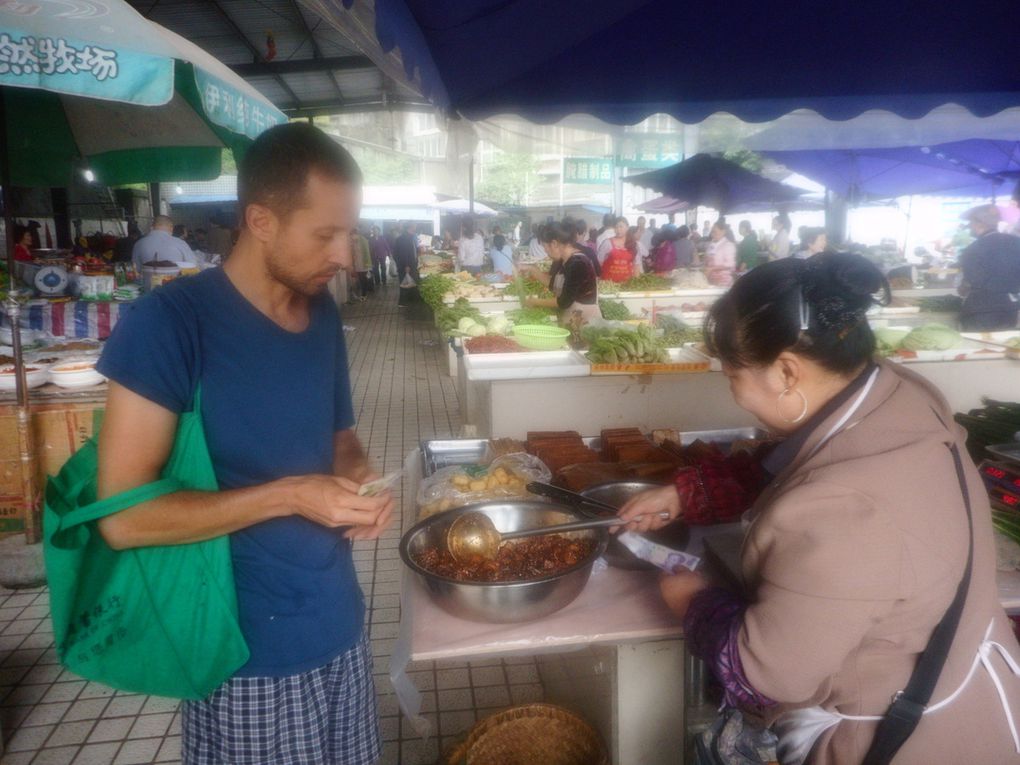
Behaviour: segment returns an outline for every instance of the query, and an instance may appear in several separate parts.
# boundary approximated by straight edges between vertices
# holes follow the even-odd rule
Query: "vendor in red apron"
[[[575,312],[579,312],[583,321],[587,322],[602,316],[598,305],[597,280],[593,266],[587,255],[576,246],[574,226],[561,222],[554,222],[543,227],[540,236],[542,244],[553,262],[548,274],[530,266],[521,269],[525,274],[545,284],[554,294],[554,298],[528,298],[525,304],[530,307],[551,307],[559,310],[561,319],[565,319]]]
[[[624,282],[642,273],[643,271],[638,242],[631,232],[627,220],[621,217],[617,219],[614,225],[614,235],[603,240],[598,249],[597,255],[601,265],[603,279],[618,282]]]

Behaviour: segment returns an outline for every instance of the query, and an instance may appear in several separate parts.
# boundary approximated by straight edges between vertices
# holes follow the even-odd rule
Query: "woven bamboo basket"
[[[563,708],[551,704],[534,703],[509,708],[479,721],[470,731],[465,741],[455,748],[446,760],[446,765],[557,765],[609,765],[609,758],[600,736],[589,724],[573,713]]]

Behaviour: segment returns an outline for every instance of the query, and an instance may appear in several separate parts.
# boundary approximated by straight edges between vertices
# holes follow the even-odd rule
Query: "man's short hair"
[[[976,223],[986,228],[994,230],[998,227],[1001,217],[998,206],[990,204],[985,204],[970,209],[964,213],[963,218],[968,221]]]
[[[158,215],[153,219],[152,228],[162,227],[163,228],[172,228],[174,225],[172,218],[165,215]]]
[[[276,126],[262,133],[248,149],[238,167],[237,191],[239,207],[242,219],[248,204],[261,204],[273,210],[278,216],[284,217],[305,204],[304,193],[310,175],[314,172],[333,180],[344,181],[360,188],[363,181],[361,170],[351,154],[337,142],[316,127],[304,122],[295,122]]]

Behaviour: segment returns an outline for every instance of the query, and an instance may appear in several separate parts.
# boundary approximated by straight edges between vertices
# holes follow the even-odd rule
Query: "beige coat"
[[[743,575],[753,599],[740,634],[740,655],[747,678],[759,692],[782,703],[769,711],[770,721],[787,709],[815,706],[847,715],[882,715],[895,692],[905,687],[918,655],[953,598],[966,562],[968,531],[958,480],[948,445],[954,438],[963,455],[974,516],[975,552],[971,586],[961,623],[932,703],[942,700],[959,686],[971,666],[986,629],[994,622],[991,638],[1004,645],[1019,662],[1020,651],[997,597],[994,550],[987,496],[980,477],[963,448],[964,439],[943,397],[926,381],[898,365],[883,363],[873,388],[846,427],[811,457],[818,442],[850,407],[853,399],[817,428],[793,462],[774,481],[755,505],[742,554]],[[1019,762],[1001,703],[988,673],[980,669],[954,704],[925,716],[894,762],[898,765],[994,765]],[[861,763],[874,734],[875,722],[843,721],[819,738],[808,761],[816,765]],[[1005,684],[1014,718],[1020,714],[1020,681],[996,655],[991,660]]]

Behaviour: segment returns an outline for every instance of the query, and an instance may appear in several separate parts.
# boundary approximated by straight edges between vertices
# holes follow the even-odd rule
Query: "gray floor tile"
[[[6,752],[3,757],[2,761],[2,765],[30,765],[32,759],[36,757],[36,751],[34,750],[19,752]]]
[[[511,698],[508,687],[500,685],[478,688],[474,689],[475,702],[478,708],[483,709],[485,708],[509,706],[511,702]]]
[[[125,739],[135,720],[130,717],[121,717],[123,718],[103,719],[98,722],[88,739],[90,743],[103,742]]]
[[[63,722],[59,724],[47,742],[47,746],[58,746],[77,745],[84,744],[87,740],[89,735],[96,723],[93,719],[74,722]]]
[[[65,721],[88,720],[94,720],[100,717],[109,702],[109,698],[80,699],[72,703],[64,718]]]
[[[145,738],[130,740],[124,743],[117,755],[113,765],[144,765],[153,762],[163,742],[162,738]]]
[[[138,715],[148,697],[141,695],[136,695],[122,696],[118,695],[111,700],[104,714],[106,718]]]
[[[173,717],[173,713],[158,713],[160,714],[144,715],[136,718],[136,721],[129,733],[128,738],[133,739],[159,737],[166,735]]]
[[[43,726],[26,727],[22,726],[16,729],[6,744],[6,750],[12,752],[36,750],[41,748],[54,729],[55,725],[41,725]]]
[[[70,765],[79,751],[80,747],[76,746],[64,746],[66,747],[48,748],[41,750],[32,762],[32,765]]]
[[[180,706],[180,700],[154,696],[149,696],[143,707],[142,712],[146,714],[160,712],[175,712]]]
[[[120,742],[112,742],[108,743],[90,744],[83,747],[71,765],[110,765],[113,761],[115,756],[121,745]]]
[[[165,762],[179,760],[181,756],[181,737],[178,735],[174,736],[169,736],[164,739],[156,758],[155,761],[160,763]]]

